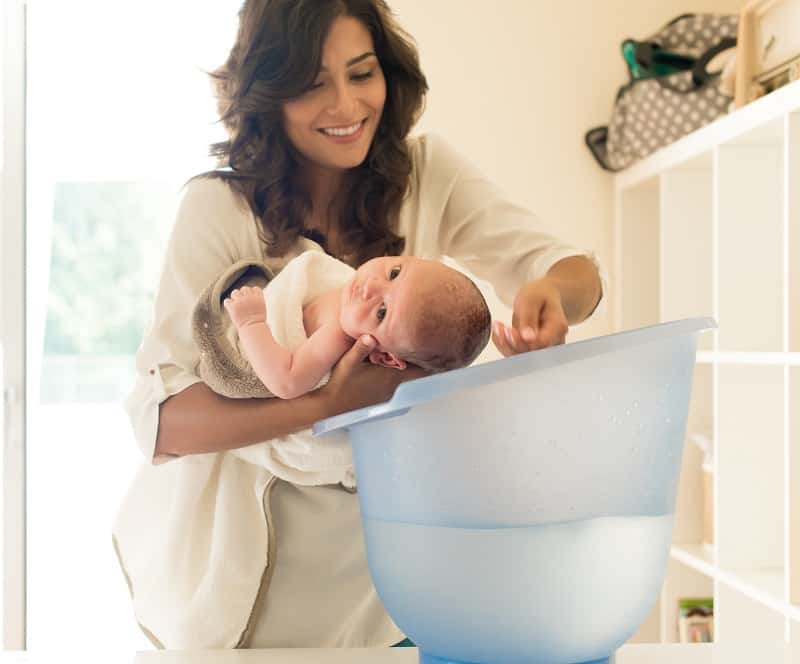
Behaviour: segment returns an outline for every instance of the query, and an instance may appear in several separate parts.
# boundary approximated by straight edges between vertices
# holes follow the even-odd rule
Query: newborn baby
[[[410,363],[434,373],[470,365],[488,343],[491,330],[491,317],[484,298],[473,282],[463,274],[440,263],[408,256],[377,257],[361,265],[343,286],[323,293],[303,306],[303,325],[308,339],[292,352],[276,342],[268,326],[264,289],[248,286],[233,291],[223,303],[237,329],[242,350],[258,377],[275,396],[290,399],[313,390],[360,335],[370,335],[377,344],[368,357],[372,363],[402,370]]]

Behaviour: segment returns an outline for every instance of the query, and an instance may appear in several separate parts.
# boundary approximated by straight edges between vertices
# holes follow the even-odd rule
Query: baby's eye
[[[382,304],[378,309],[377,312],[377,317],[379,321],[383,321],[386,315],[386,306]]]
[[[394,267],[390,272],[390,280],[395,278],[399,275],[400,271],[400,267],[398,266],[399,267]]]

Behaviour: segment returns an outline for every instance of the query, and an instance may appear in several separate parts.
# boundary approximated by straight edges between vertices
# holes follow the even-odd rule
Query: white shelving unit
[[[618,331],[685,317],[713,315],[720,327],[701,337],[681,476],[670,565],[659,603],[636,640],[677,641],[677,598],[713,596],[715,604],[715,640],[722,642],[764,640],[800,640],[800,81],[772,93],[682,139],[616,176],[614,316]],[[703,492],[702,453],[687,437],[697,433],[707,435],[714,447],[713,499],[714,535],[712,546],[703,545]]]

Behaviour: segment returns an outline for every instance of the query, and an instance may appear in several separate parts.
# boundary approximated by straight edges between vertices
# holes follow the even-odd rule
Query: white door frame
[[[2,74],[3,134],[2,189],[0,213],[0,354],[2,361],[0,368],[3,389],[2,422],[2,556],[2,650],[26,650],[26,642],[26,378],[27,354],[26,338],[25,273],[26,251],[25,218],[26,181],[25,176],[25,108],[26,0],[3,0],[2,24],[3,69]]]

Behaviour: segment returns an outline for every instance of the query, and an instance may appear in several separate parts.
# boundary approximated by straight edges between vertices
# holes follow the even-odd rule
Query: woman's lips
[[[358,141],[362,136],[368,119],[364,119],[358,123],[354,123],[350,125],[346,125],[342,127],[338,127],[335,129],[346,129],[351,128],[358,124],[358,128],[353,133],[336,135],[328,133],[323,129],[317,130],[326,138],[337,144],[346,144]]]

